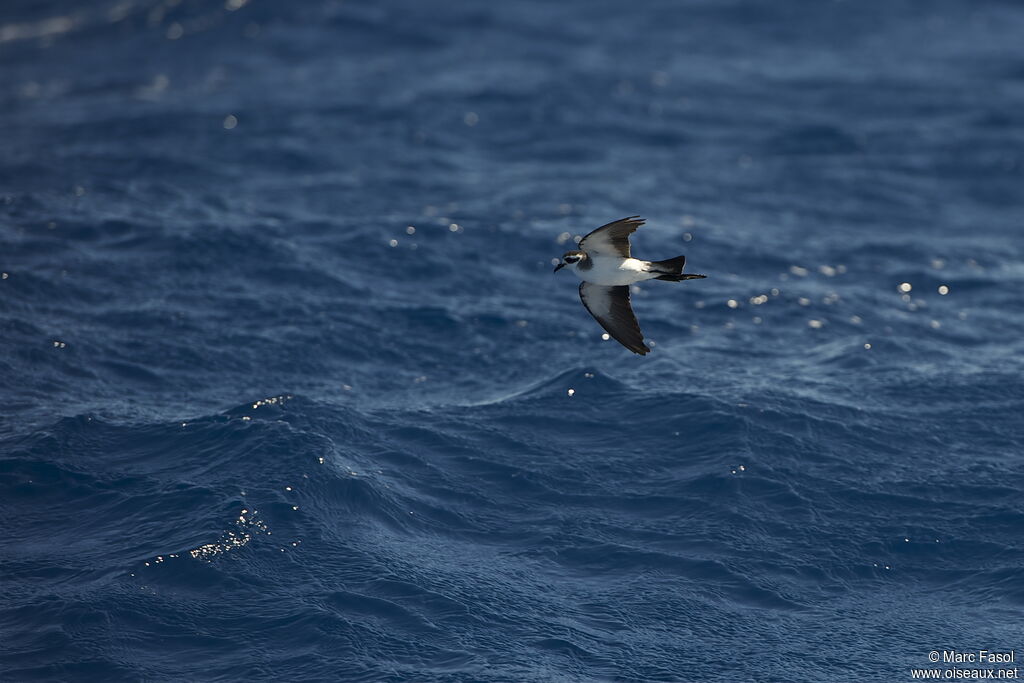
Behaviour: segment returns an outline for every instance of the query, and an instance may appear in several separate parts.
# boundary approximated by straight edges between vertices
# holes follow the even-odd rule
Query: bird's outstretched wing
[[[630,305],[629,286],[606,286],[583,282],[579,289],[581,300],[588,311],[612,337],[628,349],[640,355],[646,355],[650,350],[643,342],[643,335]]]
[[[594,230],[583,237],[578,248],[592,255],[631,258],[628,237],[638,228],[646,222],[637,216],[633,216],[609,223]]]

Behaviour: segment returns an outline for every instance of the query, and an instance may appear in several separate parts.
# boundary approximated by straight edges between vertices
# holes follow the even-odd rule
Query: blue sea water
[[[769,3],[752,0],[485,2],[199,0],[7,0],[0,19],[0,681],[904,681],[936,651],[1011,651],[1024,658],[1024,51],[1024,5],[996,0]],[[632,300],[653,352],[640,358],[608,340],[579,303],[573,276],[551,273],[553,259],[594,226],[635,213],[649,220],[632,238],[637,256],[664,259],[682,253],[707,280],[642,285]]]

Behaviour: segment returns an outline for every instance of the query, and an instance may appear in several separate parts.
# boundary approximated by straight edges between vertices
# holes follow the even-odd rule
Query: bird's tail
[[[674,258],[658,261],[650,262],[649,271],[653,273],[661,273],[655,279],[675,282],[684,280],[705,278],[705,275],[695,274],[682,274],[686,259],[685,255],[681,255]]]

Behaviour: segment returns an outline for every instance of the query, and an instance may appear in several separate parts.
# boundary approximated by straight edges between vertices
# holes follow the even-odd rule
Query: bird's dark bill
[[[567,264],[563,263],[558,263],[560,264],[556,265],[553,272],[556,272],[562,268]]]

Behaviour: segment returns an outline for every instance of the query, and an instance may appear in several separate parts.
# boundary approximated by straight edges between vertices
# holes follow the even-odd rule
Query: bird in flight
[[[643,342],[643,335],[630,304],[629,286],[638,282],[654,279],[674,282],[707,277],[700,274],[682,274],[686,259],[683,255],[660,261],[647,261],[631,258],[629,236],[646,221],[635,216],[618,220],[600,227],[587,234],[578,244],[579,249],[566,252],[555,267],[554,272],[566,267],[570,268],[583,280],[579,288],[580,297],[587,310],[610,335],[625,347],[636,354],[644,355],[651,351]]]

